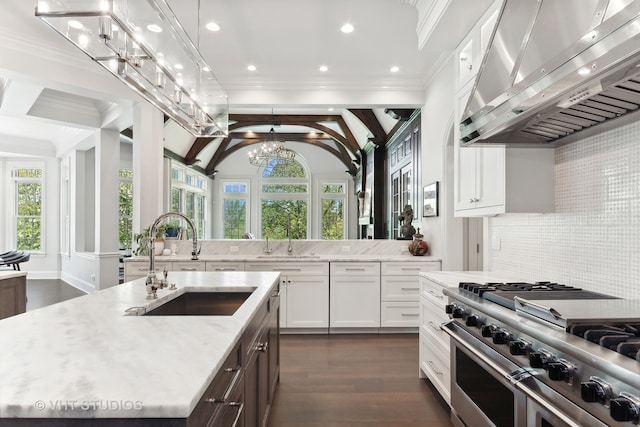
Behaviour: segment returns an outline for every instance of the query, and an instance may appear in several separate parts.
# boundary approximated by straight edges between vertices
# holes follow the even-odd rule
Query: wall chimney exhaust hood
[[[640,107],[640,0],[542,0],[534,1],[504,0],[499,17],[460,123],[461,146],[480,143],[527,147],[536,146],[554,147],[563,143],[563,138],[574,133],[635,111]]]

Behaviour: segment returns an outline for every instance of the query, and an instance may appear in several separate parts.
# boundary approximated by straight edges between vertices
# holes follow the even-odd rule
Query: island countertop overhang
[[[176,291],[158,290],[158,300],[146,300],[144,279],[139,279],[94,293],[0,321],[0,347],[7,350],[0,353],[0,418],[187,418],[227,356],[238,341],[257,310],[269,297],[279,278],[278,272],[172,272],[169,276],[169,283],[176,283]],[[246,286],[257,288],[244,304],[232,316],[144,316],[126,315],[126,310],[132,307],[145,307],[149,309],[184,292],[184,288],[236,288]]]

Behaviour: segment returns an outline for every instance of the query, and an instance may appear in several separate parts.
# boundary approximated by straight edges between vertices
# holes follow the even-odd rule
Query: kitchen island
[[[166,425],[190,425],[188,418],[202,401],[203,396],[226,360],[237,350],[242,364],[250,356],[246,344],[252,345],[256,317],[264,315],[264,308],[272,301],[279,282],[279,272],[171,272],[167,281],[176,284],[177,290],[160,289],[156,300],[147,300],[144,279],[139,279],[98,292],[19,315],[0,321],[0,425],[138,425],[133,420],[167,420]],[[256,288],[232,316],[147,316],[143,314],[188,291],[237,291],[249,287]]]
[[[9,270],[11,271],[0,271],[0,320],[26,311],[26,272]]]

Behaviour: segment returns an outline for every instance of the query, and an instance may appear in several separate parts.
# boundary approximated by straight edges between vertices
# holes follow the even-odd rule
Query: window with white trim
[[[346,238],[346,225],[347,187],[346,181],[339,182],[333,181],[321,181],[319,186],[320,210],[320,238],[324,240],[341,240]]]
[[[207,191],[207,177],[187,168],[175,162],[172,162],[171,175],[172,179],[171,196],[171,210],[175,212],[179,212],[184,214],[191,219],[196,227],[198,238],[204,238],[207,228],[207,223],[206,219],[208,202]]]
[[[13,239],[16,249],[38,252],[44,250],[44,187],[43,183],[44,175],[44,163],[38,163],[15,165],[10,168],[13,194],[13,214],[14,222],[12,228],[15,234]]]
[[[225,180],[222,182],[223,202],[223,226],[225,239],[241,239],[245,233],[249,232],[249,203],[250,197],[249,186],[249,182],[239,180],[229,181]]]

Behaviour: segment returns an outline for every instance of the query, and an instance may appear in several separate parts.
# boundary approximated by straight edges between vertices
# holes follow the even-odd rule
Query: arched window
[[[274,159],[265,167],[262,174],[260,202],[261,210],[261,237],[273,239],[288,239],[291,232],[291,239],[307,239],[309,232],[308,224],[310,191],[309,174],[306,167],[297,157],[290,162],[285,163]]]

